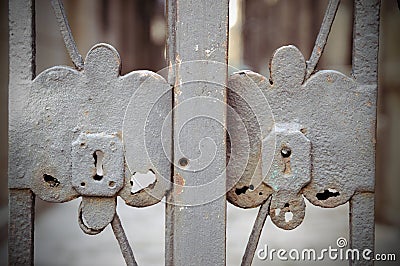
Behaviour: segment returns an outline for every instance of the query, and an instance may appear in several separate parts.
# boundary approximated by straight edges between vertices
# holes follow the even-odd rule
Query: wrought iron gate
[[[243,208],[260,207],[241,265],[251,265],[265,219],[269,215],[276,226],[288,230],[295,228],[302,222],[305,214],[304,197],[315,205],[330,208],[350,202],[350,246],[360,250],[374,250],[374,192],[378,37],[380,0],[354,0],[354,13],[352,78],[335,71],[315,71],[316,66],[323,51],[340,1],[330,0],[311,56],[307,61],[295,46],[283,46],[274,53],[270,61],[270,78],[251,71],[237,71],[228,77],[227,53],[228,49],[228,1],[167,1],[168,29],[167,51],[168,65],[168,80],[151,71],[134,71],[124,76],[120,75],[120,59],[117,51],[110,45],[101,43],[94,46],[83,61],[77,50],[60,0],[51,1],[59,26],[75,69],[61,66],[48,69],[35,77],[35,13],[33,0],[11,0],[9,4],[10,37],[9,132],[9,261],[10,265],[33,264],[34,214],[35,196],[50,202],[64,202],[82,196],[77,216],[81,229],[88,234],[98,234],[110,223],[127,265],[137,265],[116,210],[116,199],[119,195],[129,206],[142,207],[158,203],[164,198],[166,205],[166,265],[225,265],[226,201]],[[149,172],[156,174],[151,184],[134,193],[132,174]],[[372,265],[373,261],[364,259],[351,261],[351,265]]]

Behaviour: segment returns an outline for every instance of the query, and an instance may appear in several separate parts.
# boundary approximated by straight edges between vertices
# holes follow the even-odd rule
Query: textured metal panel
[[[373,129],[370,122],[375,120],[374,93],[367,91],[360,90],[355,81],[336,71],[320,71],[313,75],[308,80],[304,81],[305,69],[305,60],[296,47],[292,46],[285,46],[277,50],[274,54],[271,61],[271,81],[251,71],[245,72],[247,77],[240,73],[235,73],[230,80],[245,79],[250,78],[254,81],[253,86],[249,83],[246,89],[252,91],[259,89],[263,90],[272,110],[276,123],[283,124],[294,123],[298,124],[298,131],[305,135],[310,141],[312,145],[312,155],[311,182],[301,191],[313,204],[326,207],[335,207],[348,201],[355,191],[373,191],[373,167],[370,163],[371,154],[373,154]],[[271,169],[263,169],[262,173],[267,173]],[[270,125],[260,125],[266,128]],[[277,163],[276,159],[273,164]]]
[[[97,134],[114,135],[118,138],[122,138],[122,126],[126,109],[131,97],[144,82],[150,86],[168,88],[167,82],[151,71],[136,71],[119,77],[120,61],[117,51],[112,47],[106,44],[98,44],[91,49],[86,58],[84,71],[80,72],[67,67],[53,67],[43,72],[30,84],[26,84],[29,94],[29,100],[24,109],[23,117],[25,118],[24,125],[19,128],[19,134],[26,136],[18,142],[18,147],[27,147],[20,152],[19,157],[27,170],[25,178],[29,178],[34,192],[44,200],[58,202],[68,201],[80,195],[73,187],[71,178],[72,172],[71,165],[72,159],[71,148],[72,142],[76,141],[81,134]],[[89,149],[84,149],[87,158],[93,158],[93,151]],[[11,187],[22,187],[16,182],[11,182]],[[137,149],[135,154],[137,158],[143,150]],[[120,162],[118,172],[123,171],[123,166]],[[116,159],[121,157],[121,147]],[[143,122],[139,127],[144,126]],[[105,168],[105,172],[109,171]]]
[[[120,77],[120,59],[116,50],[108,44],[97,44],[89,51],[82,72],[63,66],[53,67],[43,72],[31,82],[23,83],[27,96],[19,118],[22,122],[16,130],[15,134],[22,137],[14,144],[19,148],[18,161],[13,163],[21,163],[24,167],[23,183],[18,179],[10,179],[10,187],[21,189],[28,186],[43,200],[55,202],[64,202],[83,195],[79,213],[79,225],[84,232],[90,234],[100,233],[113,219],[116,211],[116,197],[119,191],[128,204],[135,206],[147,206],[159,202],[169,188],[170,166],[168,160],[170,153],[162,158],[161,131],[162,120],[169,132],[171,128],[171,118],[166,118],[172,104],[170,87],[162,77],[150,71],[135,71]],[[131,193],[131,173],[150,169],[156,173],[156,182],[136,193]],[[122,141],[122,133],[123,122],[127,128],[134,129],[133,140],[128,137],[124,139],[124,147]],[[163,137],[169,141],[166,146],[170,149],[170,133]],[[133,107],[126,113],[130,101]],[[127,165],[125,165],[124,151],[126,151]],[[147,160],[143,155],[147,153]]]
[[[160,201],[171,187],[170,176],[171,178],[171,164],[170,164],[172,149],[171,142],[172,126],[172,118],[171,114],[172,106],[172,90],[170,85],[160,76],[154,73],[149,72],[149,78],[144,80],[130,98],[130,102],[126,109],[123,125],[123,140],[125,155],[125,159],[129,170],[126,175],[124,188],[118,193],[128,205],[140,207],[152,205]],[[131,193],[132,185],[131,180],[132,174],[139,173],[144,174],[149,172],[154,173],[157,180],[148,187],[144,187],[136,193]]]
[[[82,197],[82,201],[80,209],[85,220],[85,225],[89,228],[93,230],[101,230],[105,228],[113,219],[116,212],[116,197]]]
[[[124,156],[122,143],[118,137],[114,135],[96,134],[86,134],[82,133],[72,145],[72,186],[79,194],[87,196],[106,196],[110,197],[115,195],[124,185]]]
[[[290,46],[277,49],[271,61],[271,70],[272,86],[267,82],[266,94],[277,122],[295,122],[301,124],[301,131],[312,142],[312,179],[310,184],[304,189],[303,193],[313,204],[326,207],[334,207],[346,203],[356,190],[372,191],[374,182],[370,174],[372,167],[368,160],[373,152],[371,148],[373,140],[371,132],[371,120],[375,113],[371,103],[374,102],[374,95],[368,92],[358,90],[356,83],[351,79],[336,71],[319,71],[303,83],[304,72],[305,68],[304,59],[299,51],[295,47]],[[319,193],[323,193],[327,190],[337,191],[329,197],[318,197]]]
[[[225,265],[225,171],[225,132],[224,127],[226,118],[225,113],[225,90],[227,74],[227,59],[228,1],[191,1],[168,1],[169,33],[168,63],[170,67],[169,82],[174,85],[174,116],[173,120],[174,158],[174,173],[173,180],[175,185],[169,197],[166,212],[166,265]],[[200,62],[192,62],[192,60],[207,60]]]
[[[258,81],[247,75],[247,71],[242,71],[229,78],[228,83],[228,102],[233,111],[227,113],[227,126],[229,135],[228,148],[229,165],[233,157],[241,163],[245,162],[244,171],[242,169],[243,166],[237,163],[227,168],[227,181],[228,187],[227,199],[234,205],[244,208],[252,208],[258,206],[266,200],[271,194],[273,190],[262,182],[262,166],[269,168],[274,156],[274,151],[266,152],[266,156],[262,156],[262,140],[268,137],[270,141],[275,142],[274,118],[267,100],[263,92],[257,85]],[[245,128],[245,132],[239,131],[243,124]],[[248,142],[242,141],[248,139]]]
[[[379,32],[379,0],[355,1],[353,56],[353,79],[335,71],[322,71],[312,74],[325,45],[339,1],[330,0],[328,8],[310,60],[306,62],[296,47],[292,46],[281,47],[273,54],[270,64],[270,80],[252,71],[234,73],[229,79],[230,91],[241,91],[243,95],[262,89],[271,107],[274,118],[272,122],[276,132],[275,139],[269,136],[263,139],[259,128],[269,129],[272,125],[256,119],[258,110],[247,103],[244,98],[239,97],[232,93],[228,96],[228,101],[247,124],[249,135],[255,138],[249,148],[254,171],[245,171],[238,183],[228,194],[228,200],[234,204],[244,208],[261,206],[241,265],[249,265],[254,255],[255,247],[250,241],[257,241],[268,213],[276,225],[285,229],[292,229],[299,225],[303,219],[305,206],[302,194],[315,205],[326,207],[335,207],[350,200],[350,218],[351,248],[374,251],[374,202],[376,107],[377,83],[377,64]],[[253,184],[245,186],[239,182],[260,179],[270,188],[271,201],[263,202],[265,196],[263,192],[257,194],[253,193],[264,185],[257,187]],[[357,260],[350,265],[373,265],[373,261]],[[236,144],[243,150],[248,148],[240,144],[236,138],[230,138],[231,145]],[[228,129],[240,125],[236,119],[229,120]],[[276,153],[271,166],[269,162],[271,153]],[[287,212],[292,212],[292,218],[286,219]],[[228,174],[228,180],[237,178]],[[304,139],[298,137],[303,135]]]
[[[303,198],[300,193],[301,189],[311,180],[311,143],[300,131],[299,125],[275,125],[275,138],[266,137],[263,142],[263,150],[262,157],[268,157],[267,153],[274,153],[274,163],[269,167],[263,164],[262,171],[263,169],[264,182],[275,191],[272,197],[270,208],[269,208],[271,219],[278,227],[285,229],[291,229],[297,227],[303,220],[305,213],[305,204]]]

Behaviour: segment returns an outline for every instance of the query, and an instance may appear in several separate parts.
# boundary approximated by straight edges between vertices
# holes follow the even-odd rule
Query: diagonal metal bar
[[[247,244],[245,252],[243,256],[241,265],[244,266],[250,266],[252,263],[257,246],[263,229],[264,225],[269,213],[269,210],[272,197],[270,196],[260,207],[258,214],[255,220],[253,228]]]
[[[314,71],[317,65],[325,47],[332,25],[340,2],[340,0],[330,0],[322,22],[322,24],[315,43],[312,53],[309,60],[308,59],[307,64],[306,75],[305,80],[307,80]]]
[[[84,65],[84,63],[82,57],[79,53],[75,42],[72,35],[71,31],[65,12],[63,5],[61,0],[52,0],[51,2],[57,21],[59,25],[60,31],[62,35],[66,48],[75,67],[79,70],[83,69]]]
[[[119,217],[117,213],[115,213],[115,215],[111,223],[112,228],[115,236],[117,240],[124,258],[127,266],[137,266],[137,263],[134,257],[134,256],[133,252],[126,235],[123,228]]]

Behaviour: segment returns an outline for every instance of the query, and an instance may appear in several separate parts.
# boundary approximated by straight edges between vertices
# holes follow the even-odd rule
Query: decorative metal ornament
[[[155,90],[167,95],[158,103],[160,111],[147,114],[147,118],[153,121],[155,115],[169,112],[171,103],[167,93],[171,89],[163,78],[150,71],[135,71],[123,76],[119,76],[120,62],[118,53],[112,46],[105,44],[97,44],[89,51],[82,72],[68,67],[54,67],[45,71],[32,81],[28,104],[23,112],[26,118],[24,142],[28,148],[18,154],[24,168],[24,178],[30,179],[30,187],[37,196],[46,201],[63,202],[82,196],[83,198],[81,210],[88,227],[95,230],[101,230],[111,222],[115,214],[116,196],[120,194],[128,204],[134,206],[147,206],[159,202],[168,189],[168,183],[161,180],[157,165],[152,165],[150,159],[144,146],[128,141],[123,142],[122,128],[124,119],[130,126],[135,128],[137,133],[131,136],[136,139],[144,139],[146,125],[144,120],[140,124],[136,117],[146,115],[146,109],[136,105],[136,98],[144,104],[149,104],[158,96],[154,94]],[[156,183],[134,194],[130,193],[132,186],[130,180],[132,173],[139,172],[146,173],[151,167],[156,174]],[[125,150],[130,150],[129,156],[140,159],[129,170],[126,166],[124,156]],[[146,134],[147,141],[157,142],[157,135]],[[126,112],[132,96],[136,97],[131,105],[137,108],[131,108]],[[155,153],[164,152],[161,146]],[[157,190],[155,197],[151,196],[153,190]],[[168,170],[164,170],[163,175],[168,176]]]
[[[266,218],[270,215],[272,222],[279,227],[285,229],[293,229],[300,225],[305,215],[305,205],[303,196],[313,204],[323,207],[335,207],[350,201],[350,242],[352,248],[374,250],[374,191],[376,112],[377,82],[377,63],[379,20],[379,1],[355,1],[354,8],[355,12],[352,79],[336,71],[322,71],[314,72],[327,40],[339,4],[339,0],[330,0],[310,60],[306,61],[298,49],[293,46],[285,46],[276,50],[270,61],[270,79],[251,71],[243,71],[232,74],[229,80],[228,102],[242,119],[253,140],[250,146],[250,156],[246,169],[238,182],[227,194],[228,201],[242,208],[260,207],[242,261],[242,265],[251,265]],[[242,95],[248,95],[260,90],[263,92],[269,103],[273,116],[268,120],[257,119],[264,114],[257,113],[257,108],[250,112],[245,97],[240,97],[236,92],[240,91]],[[239,139],[231,138],[231,145],[239,146],[238,157],[249,147],[240,147]],[[373,261],[351,261],[350,265],[373,265]],[[236,120],[228,117],[228,130],[239,125]],[[237,178],[234,173],[228,173],[229,179]],[[265,131],[270,133],[265,137]]]
[[[335,207],[348,201],[355,191],[373,191],[373,181],[370,177],[372,148],[371,144],[374,140],[374,133],[369,122],[375,115],[374,95],[367,91],[359,89],[355,81],[336,71],[319,71],[304,82],[306,63],[299,50],[293,46],[285,46],[276,51],[271,60],[271,80],[251,71],[241,72],[231,75],[229,85],[234,90],[246,90],[250,92],[261,89],[265,95],[274,115],[274,130],[266,137],[260,140],[250,153],[258,153],[259,157],[255,159],[260,161],[261,171],[255,171],[253,175],[261,175],[242,178],[249,180],[261,180],[271,189],[261,195],[257,191],[257,184],[247,184],[247,187],[254,186],[254,191],[248,190],[244,193],[236,193],[242,188],[239,183],[228,196],[229,200],[240,207],[242,203],[240,199],[249,197],[246,192],[264,200],[272,194],[270,213],[273,222],[278,226],[285,229],[292,229],[299,225],[304,217],[304,202],[301,193],[315,205],[326,207]],[[236,102],[233,106],[239,114],[246,116],[247,112],[239,110],[244,104],[236,104],[241,98],[232,99],[233,95],[230,100]],[[283,218],[288,211],[294,217],[289,221]],[[242,120],[260,123],[257,121],[244,117]],[[266,125],[258,125],[265,128],[271,128],[270,122]],[[274,154],[273,163],[269,162],[271,153]],[[248,131],[257,128],[256,126],[249,126]],[[236,127],[230,123],[229,127]],[[249,207],[246,203],[242,207]]]

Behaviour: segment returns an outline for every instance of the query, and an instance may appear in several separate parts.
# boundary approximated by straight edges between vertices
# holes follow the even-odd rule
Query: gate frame
[[[213,203],[194,207],[187,207],[186,211],[180,212],[179,207],[168,204],[166,208],[166,265],[186,265],[194,262],[201,263],[205,257],[217,265],[225,265],[225,253],[226,202],[224,196]],[[193,45],[200,45],[204,47],[217,43],[223,47],[223,52],[213,59],[227,64],[228,34],[228,0],[221,1],[220,6],[214,8],[213,4],[204,4],[194,0],[184,2],[167,0],[168,20],[168,61],[175,65],[179,63],[178,56],[184,60],[209,59],[204,56],[194,56]],[[35,78],[35,7],[34,0],[9,0],[9,154],[19,151],[15,132],[21,124],[21,110],[27,99],[26,85]],[[379,16],[380,0],[354,0],[354,10],[352,74],[359,86],[377,95],[378,81]],[[30,189],[21,189],[9,185],[9,265],[34,264],[34,239],[35,196]],[[374,192],[363,192],[354,194],[350,201],[350,246],[360,250],[368,248],[374,251]],[[197,222],[196,217],[207,212],[213,217],[206,223]],[[217,34],[218,38],[197,39],[196,32]],[[176,69],[170,69],[169,81],[173,86],[178,80]],[[191,15],[200,10],[201,15],[212,20],[195,21]],[[373,261],[368,262],[352,261],[349,265],[373,265]],[[197,232],[215,232],[217,237],[211,238]],[[216,79],[226,85],[227,72]],[[225,133],[218,132],[219,141],[225,142]],[[178,244],[188,240],[187,248],[182,249]],[[193,29],[180,27],[182,22],[188,23]],[[180,113],[174,113],[174,124],[179,117]],[[9,160],[9,168],[15,166],[15,162]],[[221,120],[225,120],[225,113],[220,113]],[[193,127],[192,132],[205,129]],[[20,178],[16,176],[8,176],[9,180]],[[376,132],[376,119],[372,126]],[[168,196],[174,202],[173,193]],[[224,17],[224,21],[219,21],[218,17]],[[215,26],[208,30],[209,25]],[[218,28],[219,22],[223,26]],[[186,78],[190,81],[190,74]],[[180,172],[174,168],[175,173]],[[191,176],[186,177],[189,181]],[[188,226],[183,230],[183,226]]]

